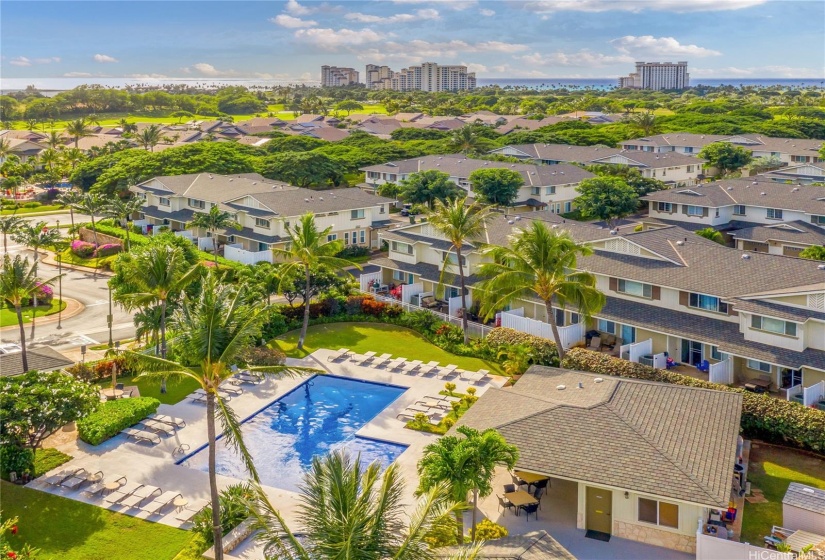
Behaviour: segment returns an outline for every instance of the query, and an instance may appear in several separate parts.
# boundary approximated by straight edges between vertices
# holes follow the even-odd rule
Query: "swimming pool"
[[[297,490],[315,455],[322,455],[342,447],[354,454],[360,453],[363,464],[377,460],[385,467],[392,463],[408,446],[355,436],[355,433],[400,396],[406,389],[399,387],[326,375],[311,378],[244,421],[242,428],[244,440],[257,468],[263,484],[293,491]],[[217,441],[216,469],[218,474],[246,480],[248,475],[239,457],[225,446],[222,438]],[[208,473],[208,447],[204,446],[178,463]]]

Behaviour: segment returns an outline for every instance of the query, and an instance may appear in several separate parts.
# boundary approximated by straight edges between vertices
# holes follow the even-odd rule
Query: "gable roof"
[[[365,208],[393,202],[393,199],[383,197],[368,193],[356,187],[349,188],[326,190],[314,190],[298,188],[271,190],[249,194],[261,204],[283,217],[298,216],[310,211],[316,214]]]
[[[46,372],[64,368],[71,365],[75,362],[69,359],[50,347],[45,346],[38,348],[28,348],[27,355],[29,371],[34,370]],[[16,352],[7,354],[0,354],[0,376],[9,376],[20,375],[26,373],[23,368],[22,357],[22,352]]]
[[[751,151],[784,153],[794,155],[801,155],[816,156],[823,144],[823,139],[806,139],[771,137],[754,134],[722,135],[709,135],[686,133],[669,133],[628,140],[621,142],[621,146],[645,146],[664,147],[668,146],[701,148],[709,144],[717,142],[727,142],[735,144]]]
[[[795,482],[791,482],[783,498],[782,503],[823,515],[825,515],[825,490],[805,485]]]
[[[148,190],[159,193],[155,185],[160,185],[161,189],[171,194],[212,202],[222,202],[249,194],[270,190],[275,186],[280,188],[293,190],[298,188],[282,182],[267,179],[256,173],[247,173],[227,175],[204,173],[170,176],[161,176],[150,179],[133,187],[135,191]]]
[[[765,226],[763,225],[740,229],[732,231],[728,234],[734,239],[760,242],[777,241],[787,243],[795,243],[803,245],[825,245],[825,228],[806,222],[797,220],[776,225]]]
[[[534,365],[511,389],[489,388],[457,423],[479,429],[494,428],[521,451],[517,467],[524,470],[567,479],[605,485],[712,507],[727,507],[730,495],[730,474],[736,461],[736,450],[743,396],[735,393],[597,375]],[[714,418],[714,430],[707,430],[707,418]]]

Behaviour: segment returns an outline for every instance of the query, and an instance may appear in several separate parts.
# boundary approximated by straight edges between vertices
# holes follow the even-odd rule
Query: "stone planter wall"
[[[614,536],[680,551],[692,554],[696,553],[696,539],[695,535],[685,535],[647,526],[619,521],[614,521],[613,534]]]

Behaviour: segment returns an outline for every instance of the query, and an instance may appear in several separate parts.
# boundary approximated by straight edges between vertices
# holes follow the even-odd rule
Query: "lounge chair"
[[[438,401],[443,401],[449,403],[457,402],[461,402],[462,398],[459,397],[440,395],[436,396],[426,396],[423,398],[427,400]]]
[[[103,480],[103,472],[99,471],[92,473],[87,472],[85,471],[67,479],[60,483],[60,486],[70,489],[76,489],[87,483],[96,483]]]
[[[172,435],[176,432],[175,428],[167,424],[153,420],[147,418],[140,422],[142,426],[151,431],[168,436]]]
[[[138,442],[143,441],[147,441],[153,444],[157,444],[161,443],[160,437],[156,434],[143,429],[133,428],[127,428],[120,432],[128,437],[126,438],[134,438]]]
[[[379,368],[384,366],[388,364],[391,360],[391,353],[385,353],[375,359],[372,363],[372,367]]]
[[[106,484],[110,482],[118,482],[121,486],[127,482],[127,478],[122,475],[116,475],[109,478],[104,477],[104,479],[98,482],[93,483],[92,485],[85,489],[80,492],[86,494],[90,496],[94,496],[102,492],[106,488]]]
[[[149,502],[139,508],[153,515],[159,514],[165,507],[170,505],[178,498],[182,498],[182,494],[175,491],[166,491],[156,497],[150,502]]]
[[[593,350],[599,352],[601,351],[601,338],[599,337],[592,337],[589,344],[588,349]]]
[[[119,504],[131,508],[139,507],[142,502],[157,497],[163,492],[159,487],[148,485],[144,485],[137,489],[131,494],[120,501]]]
[[[206,402],[206,393],[201,390],[197,390],[189,395],[188,398],[189,398],[194,402]]]
[[[404,365],[407,361],[407,359],[405,358],[398,358],[389,364],[388,369],[391,371],[400,370],[398,369],[403,369]]]
[[[367,365],[372,362],[375,358],[377,352],[371,351],[368,352],[366,352],[360,361],[360,365],[364,366]]]
[[[177,428],[182,428],[186,426],[186,422],[182,419],[162,414],[152,414],[147,418],[166,424],[173,426]]]
[[[85,472],[85,469],[76,467],[74,468],[65,469],[57,474],[51,475],[44,479],[44,483],[55,486],[59,485],[66,480],[72,477],[77,476]]]
[[[197,389],[193,394],[195,395],[192,399],[197,402],[205,402],[207,398],[207,392],[202,389]],[[218,393],[221,398],[227,401],[231,400],[233,394],[229,392],[224,387],[218,389]]]
[[[231,396],[238,396],[243,394],[243,389],[237,387],[224,385],[219,388],[218,392],[227,394]]]
[[[404,421],[410,421],[415,419],[420,413],[427,417],[428,421],[432,424],[438,424],[444,414],[433,409],[424,408],[419,406],[412,405],[406,409],[397,415],[396,414],[396,419]]]
[[[419,405],[425,407],[429,409],[437,409],[445,411],[449,411],[452,410],[452,405],[448,401],[444,401],[439,399],[431,399],[426,397],[422,399],[415,402],[415,405]]]
[[[459,367],[453,364],[449,364],[444,368],[439,369],[438,376],[440,378],[447,377],[455,374],[455,373],[458,368]]]
[[[402,369],[405,374],[411,374],[415,375],[417,370],[420,368],[423,363],[421,360],[414,360],[407,363],[405,368]]]
[[[119,488],[106,495],[104,498],[104,502],[114,505],[132,494],[144,485],[137,483],[126,483]]]
[[[209,506],[209,501],[201,499],[189,505],[176,514],[175,519],[184,523],[191,522],[196,515],[205,508]]]
[[[439,362],[433,360],[424,365],[421,369],[422,376],[425,376],[431,373],[437,369],[439,365]]]
[[[461,377],[465,379],[468,379],[473,382],[481,382],[485,380],[490,377],[488,370],[480,370],[477,372],[465,372]]]
[[[248,371],[243,371],[234,375],[230,380],[231,383],[236,384],[251,384],[256,385],[264,381],[264,376]]]
[[[350,350],[345,348],[340,348],[337,352],[332,355],[328,357],[328,361],[333,362],[340,360],[345,359],[351,354]]]

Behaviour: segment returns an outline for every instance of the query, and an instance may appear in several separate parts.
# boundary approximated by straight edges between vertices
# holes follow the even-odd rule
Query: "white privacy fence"
[[[715,383],[729,385],[734,383],[733,374],[733,359],[729,356],[725,356],[722,360],[717,363],[710,364],[709,369],[709,381]]]
[[[798,395],[803,393],[803,386],[800,384],[794,386],[787,389],[786,392],[786,400],[792,400],[794,396]]]
[[[416,295],[422,293],[424,290],[422,283],[415,283],[411,284],[406,284],[402,285],[401,292],[401,300],[405,303],[412,303],[412,298]]]
[[[272,252],[268,250],[254,252],[243,249],[241,244],[224,245],[224,258],[237,262],[249,265],[255,264],[259,262],[265,262],[272,263]]]
[[[652,339],[647,339],[636,343],[627,344],[620,346],[620,358],[630,360],[628,361],[639,363],[641,356],[653,354],[652,345]]]
[[[188,230],[181,230],[183,231],[178,231],[174,232],[174,235],[188,239],[190,241],[194,241],[192,232]]]
[[[508,311],[500,313],[501,323],[502,327],[509,328],[554,341],[551,324],[517,315],[512,312]],[[575,324],[558,328],[559,336],[562,347],[568,349],[574,344],[583,340],[585,331],[583,323]]]
[[[796,554],[790,553],[784,553],[769,549],[725,539],[716,536],[706,535],[702,533],[703,522],[700,518],[696,538],[696,560],[794,560]]]
[[[461,308],[461,295],[448,299],[448,314],[453,317],[457,317]],[[470,309],[472,305],[472,297],[470,293],[465,296],[465,308]]]
[[[213,237],[201,237],[197,239],[197,243],[198,249],[206,251],[213,251]]]
[[[653,355],[653,367],[659,369],[667,369],[667,356],[664,352]]]
[[[359,278],[360,288],[361,291],[367,292],[371,291],[370,288],[370,283],[373,282],[373,284],[381,282],[382,274],[379,270],[378,272],[368,273],[361,274]]]
[[[810,406],[814,405],[821,400],[825,398],[825,381],[821,381],[809,387],[808,387],[803,390],[803,402],[804,406]]]
[[[405,312],[426,311],[443,321],[462,328],[462,320],[457,317],[452,317],[446,314],[438,312],[434,310],[425,308],[409,303],[397,300],[391,297],[376,294],[372,294],[378,302],[379,301],[390,304],[399,305]],[[477,323],[472,321],[468,321],[468,332],[471,337],[478,338],[484,338],[492,331],[493,327]]]

